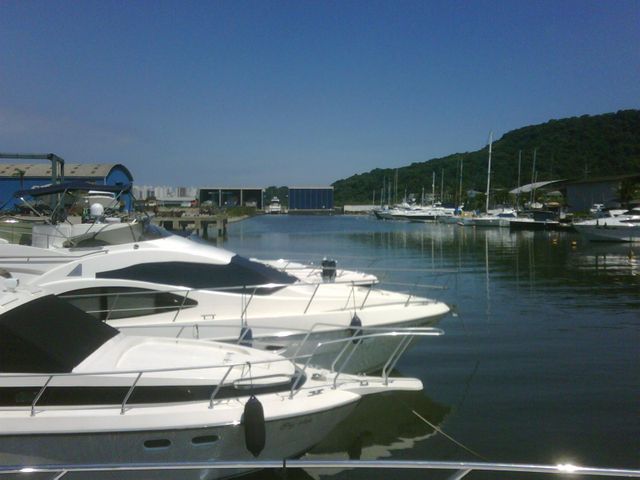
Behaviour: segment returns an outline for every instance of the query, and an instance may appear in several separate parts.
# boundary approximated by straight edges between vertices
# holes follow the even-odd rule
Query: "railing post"
[[[345,305],[342,310],[346,310],[349,306],[349,303],[351,299],[351,298],[353,294],[354,300],[354,306],[355,304],[355,295],[354,286],[352,283],[352,287],[349,293],[349,295],[345,304]]]
[[[362,340],[358,340],[355,344],[342,365],[341,364],[340,370],[336,372],[336,374],[334,378],[333,387],[334,389],[337,388],[337,381],[339,376],[346,367],[355,352],[358,348],[362,342]]]
[[[369,287],[364,299],[360,307],[361,310],[364,309],[365,304],[372,290],[373,286],[371,283],[368,287]]]
[[[140,371],[137,376],[136,379],[130,388],[125,397],[122,404],[120,413],[122,416],[125,412],[126,404],[137,384],[144,372]]]
[[[181,312],[184,307],[185,304],[191,290],[187,290],[186,294],[183,298],[182,302],[179,308],[176,312],[172,321],[172,323],[176,321],[178,316]]]
[[[105,320],[105,321],[109,321],[110,320],[112,311],[114,310],[117,304],[119,297],[120,294],[116,294],[112,307],[107,309],[107,316]],[[108,294],[105,294],[108,303],[109,296]]]
[[[223,384],[226,379],[235,365],[231,365],[212,393],[209,403],[209,409],[213,409],[213,402],[216,396]]]
[[[463,478],[473,470],[467,469],[463,470],[460,470],[456,472],[451,476],[446,480],[459,480]]]
[[[413,337],[411,336],[403,336],[383,367],[382,372],[382,376],[386,385],[388,384],[388,380],[389,374],[396,364],[399,359],[403,354],[411,341]]]
[[[33,403],[32,401],[30,416],[35,416],[35,408],[36,404],[41,397],[47,387],[51,381],[54,375],[50,375],[47,380],[34,399]]]
[[[250,297],[246,304],[244,306],[243,310],[241,314],[241,320],[243,324],[244,325],[246,321],[246,316],[248,307],[252,300],[253,299],[258,287],[254,287],[254,288]]]
[[[68,473],[68,471],[67,470],[63,470],[61,471],[50,480],[58,480],[60,479]]]
[[[320,284],[321,283],[317,283],[315,287],[314,291],[303,313],[304,314],[306,314],[317,292],[319,288]]]

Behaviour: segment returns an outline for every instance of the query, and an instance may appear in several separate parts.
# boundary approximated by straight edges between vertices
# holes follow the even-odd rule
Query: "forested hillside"
[[[587,115],[558,120],[552,120],[543,124],[524,127],[507,133],[493,143],[492,166],[492,195],[503,196],[509,190],[518,186],[518,155],[521,150],[521,184],[531,183],[534,149],[536,150],[536,180],[593,178],[603,176],[640,173],[640,110],[625,110],[614,113],[591,116]],[[471,190],[486,191],[488,145],[480,151],[459,153],[418,163],[397,169],[397,184],[398,198],[406,191],[420,196],[423,186],[427,192],[431,193],[432,173],[436,172],[436,193],[440,197],[441,176],[444,172],[444,201],[456,201],[459,189],[460,167],[462,163],[463,192]],[[369,172],[356,175],[334,182],[336,205],[348,203],[371,203],[374,191],[378,203],[384,181],[395,183],[396,169],[377,168]]]

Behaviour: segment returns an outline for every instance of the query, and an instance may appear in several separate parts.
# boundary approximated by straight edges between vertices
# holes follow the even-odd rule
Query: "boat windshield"
[[[54,295],[48,295],[23,304],[0,315],[0,373],[69,373],[86,358],[111,338],[118,334],[118,330],[111,327]]]
[[[298,279],[293,276],[262,263],[253,261],[235,254],[228,264],[219,264],[184,262],[150,262],[133,265],[120,269],[100,272],[96,273],[96,278],[113,278],[131,280],[201,289],[242,289],[249,287],[272,284],[280,286],[295,283]],[[265,294],[273,292],[276,288],[260,288],[257,294]]]

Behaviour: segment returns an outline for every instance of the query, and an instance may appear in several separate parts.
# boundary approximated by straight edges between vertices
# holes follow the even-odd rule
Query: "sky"
[[[380,1],[371,0],[309,1],[195,1],[68,1],[0,0],[0,152],[55,153],[70,163],[124,163],[139,185],[266,187],[270,185],[319,186],[376,168],[393,168],[484,147],[492,130],[496,139],[512,129],[566,117],[640,107],[640,0]]]

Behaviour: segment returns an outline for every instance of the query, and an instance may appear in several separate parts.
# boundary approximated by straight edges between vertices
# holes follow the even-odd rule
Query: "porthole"
[[[198,436],[193,438],[191,442],[192,442],[192,444],[196,446],[211,445],[219,440],[219,437],[216,435],[205,435],[203,436]]]
[[[172,442],[168,439],[152,439],[150,440],[146,440],[144,443],[144,447],[148,449],[165,449],[170,447]]]

